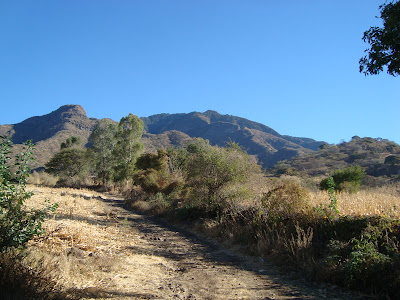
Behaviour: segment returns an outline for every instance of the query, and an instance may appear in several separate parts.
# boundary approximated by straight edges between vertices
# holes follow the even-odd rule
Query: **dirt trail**
[[[67,283],[72,287],[85,290],[85,299],[274,299],[366,299],[360,296],[331,286],[309,283],[301,279],[295,279],[280,274],[274,266],[256,257],[245,257],[229,251],[215,243],[151,217],[128,211],[123,208],[123,198],[90,192],[78,193],[73,190],[65,191],[53,189],[49,191],[34,187],[36,201],[50,195],[54,198],[63,199],[59,213],[46,223],[49,232],[46,238],[35,242],[32,246],[52,253],[59,261],[64,260],[65,276],[70,278]]]

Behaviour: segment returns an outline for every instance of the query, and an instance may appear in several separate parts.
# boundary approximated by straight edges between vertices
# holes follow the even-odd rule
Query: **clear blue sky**
[[[265,124],[283,134],[312,138],[334,143],[349,139],[354,135],[386,138],[400,144],[400,77],[391,77],[385,73],[366,77],[358,72],[358,62],[368,45],[361,40],[363,32],[373,25],[381,25],[378,7],[385,1],[369,0],[289,0],[285,1],[259,0],[203,0],[199,1],[153,0],[140,1],[130,0],[59,0],[12,1],[0,0],[0,124],[14,124],[32,116],[47,114],[65,104],[79,104],[84,107],[89,117],[119,119],[130,112],[141,117],[162,113],[183,113],[197,111],[215,110],[222,114],[235,115]]]

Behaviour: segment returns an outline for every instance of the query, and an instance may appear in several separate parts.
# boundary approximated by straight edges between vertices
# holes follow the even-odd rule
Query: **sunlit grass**
[[[361,190],[355,193],[342,192],[337,194],[338,204],[338,208],[341,215],[358,216],[384,216],[396,218],[400,218],[400,184],[395,185],[391,185],[380,187]],[[310,193],[310,203],[312,206],[327,205],[329,204],[328,196],[326,191],[315,191]]]

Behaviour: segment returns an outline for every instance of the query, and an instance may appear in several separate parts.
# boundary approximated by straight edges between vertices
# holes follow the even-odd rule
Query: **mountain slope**
[[[145,124],[146,131],[151,134],[160,134],[172,130],[178,130],[192,137],[199,137],[210,140],[210,144],[224,146],[227,142],[232,141],[239,143],[249,154],[256,155],[264,167],[271,167],[278,161],[284,159],[289,159],[300,154],[311,152],[317,150],[319,146],[325,143],[306,138],[301,138],[281,135],[277,132],[269,127],[262,124],[238,117],[229,115],[222,115],[214,111],[209,110],[203,113],[195,112],[184,114],[160,114],[142,118]]]
[[[239,143],[249,154],[257,156],[264,167],[271,167],[278,161],[291,158],[301,154],[312,152],[317,149],[324,142],[319,142],[312,139],[287,136],[281,135],[270,127],[240,117],[228,115],[223,115],[211,110],[201,113],[197,112],[174,114],[160,114],[142,118],[146,127],[142,139],[146,151],[154,151],[159,148],[182,147],[192,138],[197,137],[208,139],[212,145],[224,146],[231,141]],[[11,135],[14,143],[19,144],[31,139],[36,145],[34,168],[42,167],[59,149],[61,143],[71,136],[79,136],[84,144],[88,143],[88,138],[98,120],[87,116],[85,111],[80,105],[65,105],[47,115],[31,117],[15,125],[0,125],[0,135]]]
[[[17,124],[11,125],[0,125],[0,135],[5,136],[10,135],[14,144],[21,144],[31,139],[35,145],[35,160],[31,168],[43,167],[46,162],[60,149],[60,144],[66,140],[69,136],[79,136],[83,144],[87,144],[89,135],[97,123],[97,119],[88,118],[84,109],[78,105],[65,105],[48,114],[41,116],[37,116],[29,118]],[[17,147],[19,150],[21,147]]]

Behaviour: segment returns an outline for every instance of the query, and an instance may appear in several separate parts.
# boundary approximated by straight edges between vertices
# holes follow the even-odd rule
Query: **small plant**
[[[335,184],[333,177],[329,177],[327,181],[328,189],[328,195],[330,202],[329,207],[334,213],[339,214],[339,211],[337,207],[337,195],[336,191]]]
[[[24,205],[25,200],[29,199],[34,194],[25,190],[27,179],[30,173],[29,162],[33,160],[32,155],[33,146],[31,142],[26,143],[23,151],[19,154],[15,155],[13,164],[9,165],[12,141],[8,138],[0,137],[0,252],[23,246],[35,235],[43,233],[41,225],[44,218],[49,210],[55,210],[56,206],[49,206],[41,210],[28,210]]]

